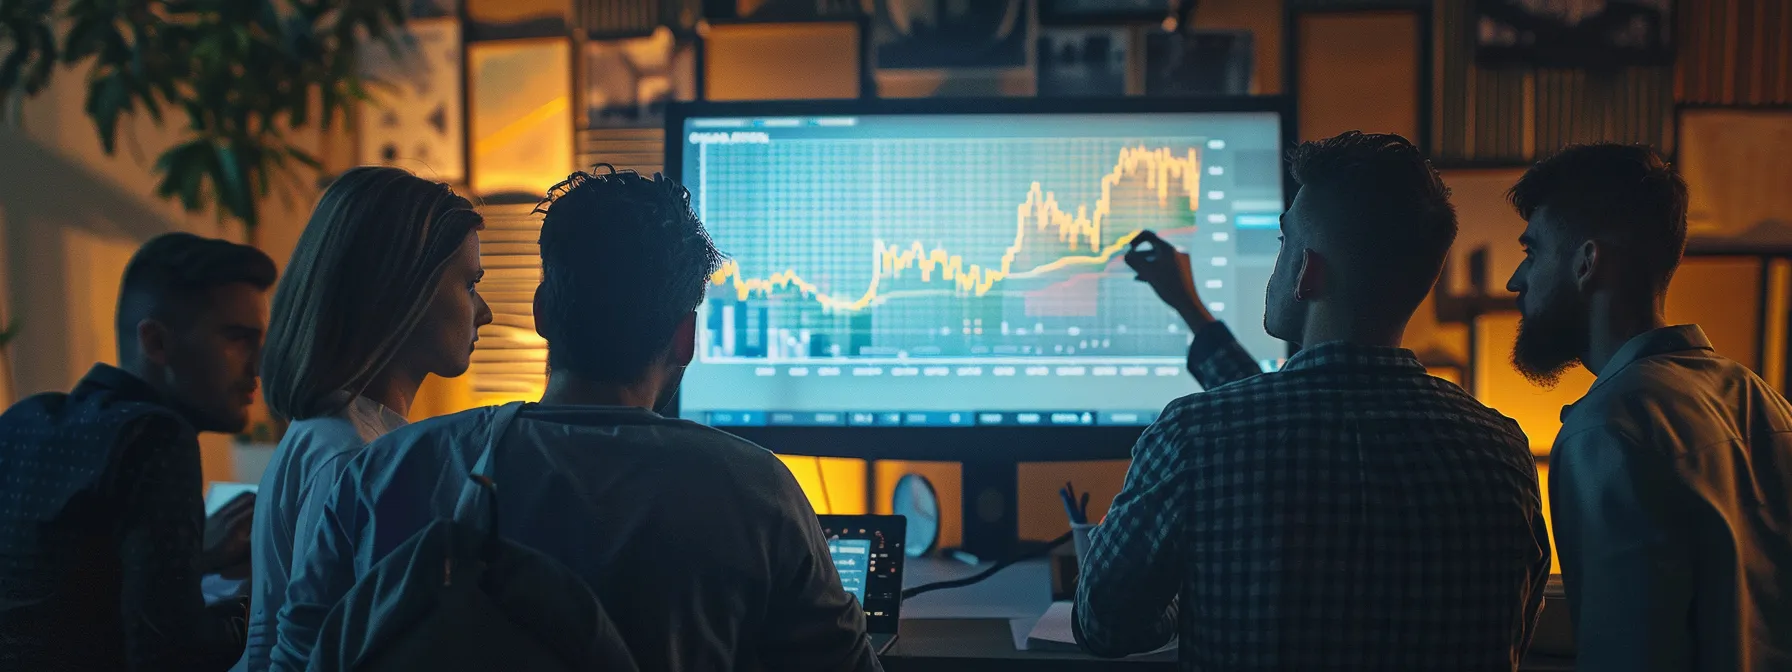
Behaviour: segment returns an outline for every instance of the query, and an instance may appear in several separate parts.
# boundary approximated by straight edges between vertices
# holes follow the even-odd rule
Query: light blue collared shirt
[[[270,651],[275,643],[277,615],[285,597],[296,531],[315,528],[319,509],[305,505],[316,490],[330,487],[350,459],[373,440],[407,424],[405,419],[390,409],[366,397],[358,397],[335,414],[292,422],[265,469],[257,492],[252,535],[252,601],[245,651],[234,670],[266,670],[270,663]]]
[[[1635,337],[1619,350],[1584,398],[1563,411],[1564,426],[1554,445],[1549,473],[1554,529],[1578,647],[1577,669],[1584,672],[1716,670],[1754,672],[1792,670],[1792,404],[1746,368],[1715,353],[1701,329],[1688,325],[1657,329]]]
[[[514,421],[492,459],[502,536],[556,559],[584,580],[612,617],[642,670],[695,670],[872,672],[881,669],[867,638],[861,606],[841,585],[816,516],[790,471],[772,453],[739,438],[687,421],[667,419],[643,409],[530,405]],[[494,408],[481,408],[423,421],[391,433],[352,458],[336,483],[313,494],[322,516],[299,540],[272,658],[275,670],[304,670],[326,615],[357,580],[394,549],[437,518],[451,518],[486,442]]]

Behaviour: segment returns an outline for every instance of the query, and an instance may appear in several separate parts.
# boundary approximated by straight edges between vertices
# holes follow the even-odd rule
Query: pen
[[[1087,496],[1085,492],[1083,497],[1084,505],[1078,507],[1077,500],[1077,492],[1071,481],[1066,481],[1063,492],[1066,498],[1066,502],[1071,510],[1071,522],[1074,524],[1086,524],[1086,502]]]
[[[1061,489],[1058,493],[1064,504],[1068,519],[1071,524],[1077,524],[1080,522],[1078,513],[1069,491]]]
[[[1088,520],[1087,514],[1089,498],[1089,493],[1085,490],[1080,497],[1078,509],[1078,516],[1081,522],[1086,524]]]

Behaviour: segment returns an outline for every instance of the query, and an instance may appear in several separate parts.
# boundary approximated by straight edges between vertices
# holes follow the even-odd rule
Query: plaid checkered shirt
[[[1184,670],[1513,670],[1529,645],[1551,563],[1535,465],[1527,439],[1515,422],[1484,406],[1454,384],[1430,376],[1409,350],[1326,343],[1299,352],[1279,372],[1263,373],[1223,324],[1200,329],[1189,351],[1189,367],[1207,391],[1174,401],[1138,441],[1124,488],[1093,535],[1078,587],[1074,623],[1077,639],[1093,654],[1115,656],[1156,649],[1179,634],[1179,660]]]

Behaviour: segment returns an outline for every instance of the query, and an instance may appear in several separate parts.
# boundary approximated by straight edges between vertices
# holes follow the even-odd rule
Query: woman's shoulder
[[[291,466],[290,470],[303,482],[310,482],[320,470],[327,466],[345,461],[364,448],[367,444],[354,422],[342,417],[329,415],[292,422],[282,440],[281,447],[285,459]]]
[[[344,447],[354,448],[365,444],[354,422],[343,416],[332,414],[294,421],[289,426],[282,440],[282,446],[301,450],[306,453],[335,450]]]

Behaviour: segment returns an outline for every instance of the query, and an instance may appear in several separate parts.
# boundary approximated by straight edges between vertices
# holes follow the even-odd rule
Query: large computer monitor
[[[1263,332],[1264,291],[1278,248],[1278,220],[1288,194],[1281,159],[1290,132],[1282,99],[1218,99],[1210,101],[869,101],[687,105],[674,107],[668,127],[667,171],[690,189],[694,208],[726,258],[700,311],[697,355],[682,380],[679,415],[760,439],[776,450],[825,454],[948,458],[1003,437],[1058,458],[1124,456],[1133,438],[1171,400],[1200,390],[1184,366],[1190,331],[1126,266],[1122,258],[1134,233],[1149,228],[1190,253],[1202,297],[1268,370],[1280,365],[1288,346]]]

